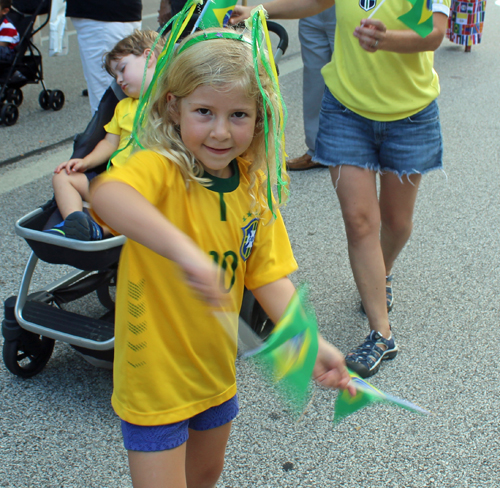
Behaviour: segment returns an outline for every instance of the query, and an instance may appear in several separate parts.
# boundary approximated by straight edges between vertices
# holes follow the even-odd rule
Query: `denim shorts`
[[[395,121],[381,122],[368,119],[353,112],[339,102],[327,88],[324,93],[319,121],[319,128],[313,160],[327,166],[351,165],[383,173],[388,171],[396,174],[400,177],[411,174],[422,174],[435,169],[442,169],[442,157],[443,147],[438,105],[436,99],[421,111],[409,117]]]
[[[171,424],[155,426],[141,426],[129,423],[122,420],[121,422],[124,445],[127,450],[137,451],[150,452],[174,449],[186,442],[189,436],[188,429],[203,431],[212,429],[226,424],[234,419],[237,415],[239,411],[239,406],[236,394],[234,397],[218,406],[213,407],[189,419]]]

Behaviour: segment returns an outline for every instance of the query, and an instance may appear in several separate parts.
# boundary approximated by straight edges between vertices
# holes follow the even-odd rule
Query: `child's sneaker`
[[[354,349],[352,352],[348,353],[345,359],[347,367],[363,378],[369,377],[377,373],[379,369],[381,360],[392,359],[397,355],[398,349],[392,334],[390,339],[386,339],[376,331],[372,330],[365,340],[363,344]]]
[[[44,232],[55,235],[65,237],[64,222],[64,221],[60,223],[51,228],[44,231]]]
[[[65,237],[83,241],[90,241],[101,240],[103,237],[103,233],[102,228],[85,213],[81,211],[71,213],[71,214],[65,219],[63,229],[64,227]]]

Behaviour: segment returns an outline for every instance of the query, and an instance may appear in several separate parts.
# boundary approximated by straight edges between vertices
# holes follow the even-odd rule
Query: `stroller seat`
[[[20,376],[27,377],[38,373],[50,358],[55,340],[66,342],[94,364],[104,362],[112,364],[114,342],[114,302],[110,294],[110,288],[115,284],[119,255],[126,238],[122,236],[112,237],[101,241],[83,242],[43,232],[62,219],[53,198],[41,207],[22,217],[15,225],[16,234],[25,239],[32,251],[23,275],[18,296],[8,298],[5,302],[5,318],[2,324],[2,331],[5,339],[4,348],[4,361],[9,370]],[[38,292],[30,293],[30,284],[39,259],[50,264],[68,265],[76,269]],[[63,305],[95,292],[100,302],[109,310],[105,314],[97,318],[63,309]]]
[[[84,271],[92,271],[107,268],[117,263],[122,246],[126,238],[122,236],[111,237],[100,241],[80,241],[43,232],[63,220],[53,198],[38,209],[29,213],[17,221],[15,225],[16,234],[25,239],[28,244],[39,259],[52,264],[65,264]]]

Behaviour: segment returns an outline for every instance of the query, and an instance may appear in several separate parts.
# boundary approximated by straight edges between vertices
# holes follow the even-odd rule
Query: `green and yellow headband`
[[[263,100],[263,109],[264,114],[270,113],[272,123],[270,128],[268,117],[264,117],[265,150],[267,163],[267,205],[274,215],[272,190],[273,180],[269,165],[269,145],[268,136],[270,130],[274,135],[274,154],[272,158],[275,162],[277,195],[280,204],[284,192],[287,196],[289,192],[284,176],[286,172],[284,145],[285,141],[284,132],[287,116],[286,107],[283,101],[280,91],[277,71],[272,51],[271,41],[267,27],[265,10],[260,6],[252,10],[251,15],[245,22],[246,28],[250,33],[251,41],[243,35],[230,30],[226,32],[202,32],[185,43],[176,51],[176,43],[183,32],[192,16],[197,5],[201,4],[203,0],[189,0],[181,11],[168,22],[162,29],[152,47],[146,66],[159,40],[165,31],[171,26],[171,33],[158,59],[154,75],[148,88],[144,93],[144,88],[146,77],[145,71],[141,88],[141,92],[130,143],[144,149],[140,142],[138,134],[145,124],[147,105],[154,95],[161,75],[169,66],[174,56],[199,43],[205,41],[221,39],[231,39],[251,44],[256,78]],[[276,111],[262,86],[259,73],[259,62],[272,82],[273,88],[279,101],[279,107]]]

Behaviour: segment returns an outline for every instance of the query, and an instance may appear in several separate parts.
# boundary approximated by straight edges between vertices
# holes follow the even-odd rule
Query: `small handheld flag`
[[[347,390],[340,392],[335,402],[333,423],[336,424],[346,417],[372,403],[386,403],[396,405],[413,412],[424,415],[432,413],[410,402],[385,393],[377,389],[354,373],[348,369],[352,381],[356,388],[357,392],[355,396],[351,396]]]
[[[414,6],[405,14],[397,18],[403,22],[403,23],[422,37],[425,37],[431,33],[433,29],[432,0],[409,0]]]
[[[260,348],[247,353],[242,357],[253,357],[258,363],[262,365],[273,383],[276,383],[278,390],[299,414],[303,410],[307,397],[307,392],[318,352],[318,334],[316,318],[314,310],[306,301],[307,291],[303,285],[298,290],[290,302],[284,314],[269,337]]]
[[[212,27],[225,27],[227,26],[232,13],[237,2],[234,0],[208,0],[200,15],[195,27],[195,28],[206,29]]]

